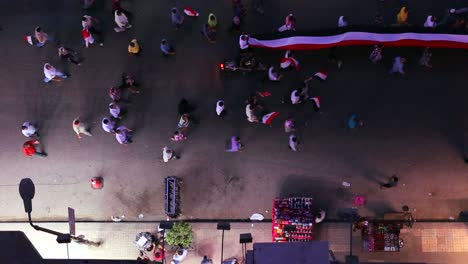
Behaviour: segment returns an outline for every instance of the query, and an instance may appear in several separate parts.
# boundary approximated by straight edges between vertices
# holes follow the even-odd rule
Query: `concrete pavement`
[[[417,219],[448,219],[466,208],[467,169],[461,158],[466,125],[466,50],[434,50],[434,69],[428,71],[417,67],[420,49],[387,49],[383,64],[375,66],[367,62],[368,48],[344,48],[339,51],[346,64],[341,72],[326,64],[327,51],[298,52],[303,71],[286,73],[285,81],[277,85],[265,82],[265,76],[235,76],[220,78],[217,66],[223,59],[236,57],[238,36],[220,30],[217,44],[209,45],[198,32],[210,9],[217,14],[222,30],[230,24],[231,7],[229,2],[182,3],[192,5],[203,14],[199,19],[187,18],[183,28],[176,32],[170,25],[169,13],[173,2],[128,1],[124,4],[134,13],[133,29],[127,32],[115,33],[109,3],[101,2],[89,13],[103,21],[105,47],[83,48],[80,32],[80,18],[83,13],[77,1],[48,2],[23,0],[1,2],[2,54],[0,78],[3,83],[0,112],[4,129],[1,139],[0,220],[25,220],[17,189],[21,178],[30,177],[36,182],[36,196],[33,202],[35,218],[46,220],[65,220],[67,206],[75,208],[78,220],[108,220],[111,215],[125,214],[129,220],[136,220],[141,213],[145,220],[164,219],[163,200],[163,178],[171,174],[183,178],[181,219],[245,219],[252,213],[271,210],[271,199],[277,196],[304,195],[315,197],[318,207],[326,208],[331,218],[339,208],[350,207],[353,194],[365,195],[368,201],[361,211],[362,215],[377,216],[389,211],[399,211],[402,205],[409,205]],[[381,8],[378,1],[351,2],[338,0],[306,4],[298,1],[267,2],[265,16],[247,15],[245,29],[252,33],[273,31],[282,23],[285,15],[292,12],[298,17],[298,30],[335,25],[338,15],[347,15],[353,23],[367,23],[377,9],[382,8],[386,21],[393,21],[399,4],[387,1]],[[142,95],[132,97],[132,103],[124,106],[128,112],[122,123],[136,130],[133,144],[127,147],[119,146],[112,136],[101,131],[100,121],[107,113],[109,87],[119,83],[121,72],[132,72],[141,84]],[[323,116],[316,115],[306,106],[295,108],[280,103],[283,94],[296,87],[304,77],[325,66],[330,68],[330,79],[325,83],[314,83],[312,90],[323,97]],[[38,25],[53,34],[65,44],[79,51],[85,59],[82,68],[60,62],[55,47],[49,44],[40,49],[28,45],[21,39]],[[274,95],[263,102],[270,109],[281,112],[281,118],[270,127],[245,121],[243,102],[250,93],[258,90],[269,90]],[[198,106],[195,114],[202,122],[190,131],[186,142],[177,145],[169,140],[178,120],[176,105],[182,96]],[[24,157],[20,148],[25,139],[18,128],[26,120],[38,123],[44,146],[49,155],[46,159]],[[287,137],[282,130],[282,119],[294,115],[300,124],[301,153],[291,153],[287,148]],[[416,1],[406,1],[413,10],[409,20],[421,24],[428,13],[439,12],[456,1],[438,1],[422,6]],[[71,73],[71,78],[60,84],[43,84],[42,69],[46,61]],[[403,77],[388,76],[387,71],[392,57],[401,53],[409,58],[408,75]],[[70,123],[79,114],[91,126],[94,137],[77,140]],[[345,121],[352,112],[360,113],[367,125],[355,135],[345,130]],[[235,134],[240,136],[247,148],[243,153],[224,153],[224,140]],[[170,58],[161,58],[158,47],[163,36],[176,44],[177,56]],[[181,160],[167,164],[160,163],[161,147],[169,145],[182,155]],[[126,51],[127,42],[134,37],[140,40],[143,51],[141,58],[130,57]],[[397,188],[381,191],[377,186],[394,172],[400,176],[400,184]],[[228,106],[229,115],[222,121],[214,115],[214,104],[221,97]],[[268,64],[277,64],[282,52],[261,50],[257,54]],[[90,190],[89,178],[103,175],[105,187],[101,191]],[[341,181],[351,182],[351,188],[342,188]]]
[[[361,262],[416,262],[458,264],[465,264],[468,257],[468,232],[466,223],[416,223],[412,228],[402,229],[400,237],[406,242],[400,252],[390,253],[365,253],[361,251],[361,241],[360,232],[352,233],[353,245],[353,254],[358,255]],[[74,243],[69,244],[69,256],[73,259],[135,259],[138,255],[134,242],[136,234],[143,231],[155,232],[157,223],[132,223],[121,222],[117,223],[76,223],[77,235],[82,234],[88,239],[95,241],[102,240],[103,244],[98,247],[87,246]],[[203,255],[209,255],[217,264],[220,258],[221,232],[216,229],[216,223],[191,223],[195,236],[193,247],[184,263],[191,264],[199,264]],[[231,230],[225,232],[224,253],[225,258],[236,257],[241,259],[241,247],[239,243],[239,233],[252,233],[253,242],[271,242],[271,223],[264,223],[231,223]],[[0,231],[15,230],[23,231],[31,241],[44,259],[68,258],[66,246],[57,244],[54,236],[33,230],[27,223],[0,223]],[[343,261],[350,249],[349,224],[345,223],[324,223],[318,225],[315,231],[316,240],[322,240],[329,241],[331,249],[338,260]],[[68,225],[64,223],[41,223],[38,225],[59,231],[68,232]],[[249,245],[250,250],[253,245]]]

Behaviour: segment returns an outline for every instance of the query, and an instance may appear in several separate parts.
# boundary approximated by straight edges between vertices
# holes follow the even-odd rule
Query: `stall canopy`
[[[299,32],[293,31],[269,34],[251,36],[249,40],[250,47],[264,48],[288,50],[311,50],[328,48],[336,46],[360,46],[380,44],[384,46],[398,46],[421,47],[446,48],[457,48],[468,49],[468,30],[464,29],[456,30],[448,30],[442,27],[438,28],[411,27],[401,26],[379,27],[373,26],[356,26],[351,27],[324,29],[307,32]]]
[[[246,264],[324,264],[329,264],[329,245],[327,241],[314,241],[310,242],[301,242],[279,243],[255,243],[253,247],[252,258],[247,258]]]

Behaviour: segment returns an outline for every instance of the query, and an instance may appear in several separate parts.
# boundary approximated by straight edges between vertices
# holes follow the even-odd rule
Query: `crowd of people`
[[[102,129],[107,133],[113,134],[120,145],[127,145],[132,143],[132,134],[133,130],[122,124],[125,120],[125,113],[123,105],[131,103],[130,97],[140,93],[139,86],[132,75],[124,73],[119,86],[111,86],[108,94],[111,100],[108,107],[109,115],[103,117],[101,121]],[[320,114],[321,110],[320,95],[311,93],[310,82],[315,79],[324,83],[328,77],[328,70],[320,69],[313,75],[303,80],[302,86],[292,90],[283,101],[292,105],[311,104],[310,109]],[[56,45],[59,57],[79,67],[82,63],[82,59],[77,51],[61,44],[38,25],[34,30],[33,35],[24,37],[27,42],[39,48],[43,47],[49,42]],[[262,99],[271,95],[267,92],[255,92],[245,102],[245,110],[246,120],[251,123],[262,123],[268,126],[279,113],[268,110]],[[175,130],[169,139],[175,142],[183,142],[187,140],[187,130],[199,122],[193,115],[194,108],[187,100],[182,99],[179,104],[179,111],[180,117]],[[468,10],[457,9],[450,9],[441,21],[436,15],[428,15],[426,20],[420,24],[426,28],[443,27],[456,29],[468,27],[465,21],[465,14]],[[81,20],[81,30],[83,41],[83,46],[87,48],[97,43],[100,47],[104,46],[102,35],[103,30],[99,19],[85,14]],[[29,139],[23,145],[23,151],[26,157],[34,156],[47,157],[47,153],[40,149],[40,136],[37,125],[30,122],[24,122],[21,127],[23,135]],[[285,79],[283,72],[290,69],[301,71],[298,55],[288,50],[280,60],[278,67],[270,66],[266,74],[270,82],[280,82]],[[118,33],[132,29],[132,13],[122,8],[120,0],[112,0],[112,9],[115,24],[114,31]],[[298,127],[294,117],[288,116],[283,119],[283,128],[287,136],[289,149],[294,152],[299,151],[300,141],[296,134]],[[218,20],[215,14],[211,12],[199,32],[211,43],[216,43],[216,36],[218,28]],[[57,69],[49,61],[43,65],[44,83],[62,82],[71,76]],[[196,10],[186,7],[182,13],[176,6],[170,10],[170,18],[173,26],[177,30],[184,26],[185,16],[200,16]],[[247,10],[240,0],[232,0],[233,15],[231,27],[233,31],[240,32],[242,22]],[[78,116],[72,122],[72,128],[78,139],[82,139],[82,135],[93,136],[88,125]],[[238,135],[232,135],[227,141],[226,152],[241,152],[246,148]],[[393,60],[393,65],[389,72],[391,74],[405,74],[405,65],[408,59],[403,56],[395,56]],[[239,35],[239,53],[256,53],[249,43],[249,36],[246,32]],[[280,32],[296,30],[297,22],[296,18],[292,13],[285,16],[285,23],[276,30]],[[407,7],[403,6],[395,17],[395,25],[404,26],[409,24],[408,19],[410,11]],[[377,43],[370,52],[369,59],[372,63],[382,62],[384,46]],[[346,123],[349,130],[355,130],[364,125],[364,121],[359,118],[357,113],[351,113]],[[161,160],[166,162],[181,159],[172,148],[165,146],[162,150]],[[432,54],[429,48],[424,47],[418,64],[424,67],[432,68],[431,60]],[[161,53],[165,56],[172,56],[176,54],[174,46],[164,37],[160,44]],[[214,112],[221,118],[228,113],[228,108],[223,99],[218,99],[215,103]],[[135,56],[139,55],[142,49],[137,39],[130,39],[128,46],[128,53]],[[329,63],[334,64],[340,69],[343,63],[342,59],[336,55],[337,47],[330,48]],[[337,27],[345,28],[351,24],[347,17],[341,15],[337,21]],[[264,13],[263,0],[255,0],[254,5],[254,11],[260,14]],[[178,263],[185,259],[187,251],[175,254],[173,262]],[[374,18],[374,24],[384,26],[382,14],[377,14]],[[82,6],[85,10],[93,6],[94,0],[82,0]],[[160,255],[165,255],[164,251],[158,251]]]

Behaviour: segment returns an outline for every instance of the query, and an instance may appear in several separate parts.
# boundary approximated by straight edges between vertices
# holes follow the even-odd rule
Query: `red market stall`
[[[303,197],[293,197],[291,198],[277,198],[273,200],[272,221],[272,238],[273,242],[299,242],[312,241],[314,237],[313,234],[313,229],[316,223],[313,208],[313,198]]]

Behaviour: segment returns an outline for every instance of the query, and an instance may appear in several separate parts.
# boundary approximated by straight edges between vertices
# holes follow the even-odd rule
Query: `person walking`
[[[400,178],[395,175],[392,175],[389,179],[387,183],[381,184],[380,187],[381,189],[386,188],[391,188],[397,186],[399,179]]]
[[[92,44],[94,44],[95,40],[93,36],[89,30],[90,29],[84,28],[81,33],[82,33],[82,36],[85,43],[85,47],[87,48]]]
[[[22,148],[24,155],[28,157],[32,157],[33,155],[37,155],[43,157],[47,157],[47,153],[38,151],[37,150],[35,146],[40,144],[40,142],[36,140],[29,140],[31,141],[27,141],[23,144],[23,148]]]
[[[125,126],[121,125],[123,126],[119,126],[116,130],[115,128],[115,137],[119,144],[123,145],[127,145],[130,143],[132,143],[132,138],[131,140],[132,134],[130,133],[134,131],[130,129]]]
[[[185,131],[188,127],[190,123],[190,121],[189,114],[185,113],[186,114],[182,114],[179,120],[178,125],[179,131]]]
[[[285,20],[285,24],[282,26],[278,28],[279,33],[280,32],[289,31],[295,31],[296,20],[292,13],[286,16]]]
[[[214,13],[210,13],[208,16],[208,21],[207,23],[210,29],[215,30],[216,30],[218,24],[217,19]]]
[[[437,18],[434,16],[433,15],[429,15],[429,17],[428,15],[424,24],[424,27],[427,28],[435,28],[437,25]]]
[[[131,55],[135,55],[135,56],[139,54],[140,52],[140,46],[137,40],[136,39],[132,39],[129,44],[128,47],[128,51]]]
[[[166,163],[172,160],[175,160],[181,158],[178,156],[176,156],[173,150],[166,146],[163,149],[163,161]]]
[[[171,138],[172,141],[182,141],[187,139],[187,137],[181,132],[177,130],[176,130]]]
[[[37,41],[36,46],[39,47],[43,47],[49,39],[49,35],[43,31],[41,27],[36,27],[34,31],[34,36]]]
[[[35,126],[28,122],[24,122],[21,127],[23,135],[26,137],[31,137],[35,136],[39,138],[40,138],[40,136],[37,131],[37,128]]]
[[[108,117],[104,117],[101,122],[103,130],[106,132],[114,134],[115,132],[115,122]]]
[[[49,83],[51,81],[62,81],[62,79],[66,79],[69,76],[59,71],[49,63],[45,63],[44,66],[44,73],[45,77],[44,81],[45,83]]]
[[[369,60],[373,63],[375,64],[380,61],[382,60],[382,53],[383,45],[381,44],[378,44],[374,45],[373,49],[369,56]]]
[[[121,117],[122,112],[120,106],[115,102],[113,102],[109,104],[109,112],[112,116],[113,117],[117,119],[122,119],[122,115]]]
[[[109,96],[114,102],[118,102],[122,99],[121,97],[122,93],[122,89],[120,87],[112,86],[109,90]]]
[[[160,48],[161,51],[164,56],[175,55],[175,50],[172,45],[170,45],[166,39],[162,39],[161,41]]]
[[[117,27],[113,29],[117,32],[121,32],[131,28],[132,26],[129,22],[128,18],[122,11],[118,10],[116,10],[114,14],[115,14],[114,19],[115,17],[115,22],[117,26]]]
[[[186,249],[179,249],[173,256],[173,261],[172,259],[171,264],[178,264],[182,262],[187,256],[188,254],[188,250]]]
[[[59,56],[61,59],[65,59],[74,64],[78,66],[81,66],[81,64],[77,56],[78,53],[75,51],[69,48],[67,48],[63,46],[62,46],[58,48],[58,52]]]
[[[230,148],[229,148],[224,151],[229,152],[242,152],[244,148],[243,144],[240,142],[240,138],[236,136],[232,136],[230,140]]]
[[[348,26],[348,22],[346,17],[344,16],[340,16],[338,20],[338,27],[346,27]]]
[[[259,122],[258,116],[255,114],[255,110],[256,108],[254,104],[249,103],[249,104],[246,105],[246,112],[247,120],[252,123],[255,122]]]
[[[408,19],[409,11],[407,7],[406,6],[402,6],[398,14],[397,15],[397,25],[403,26],[408,25]]]
[[[213,263],[212,259],[210,259],[206,256],[204,256],[200,264],[213,264]]]
[[[88,15],[84,15],[82,18],[82,29],[86,29],[95,37],[96,37],[101,47],[104,45],[102,41],[102,35],[101,30],[99,30],[100,21],[97,19],[93,17]]]
[[[92,136],[92,135],[86,127],[79,119],[79,117],[78,117],[74,119],[72,125],[73,129],[76,134],[79,140],[80,138],[81,140],[81,134],[83,134],[87,136]]]
[[[173,7],[171,10],[171,20],[173,25],[175,26],[176,30],[178,30],[182,25],[184,21],[184,18],[180,13],[177,8],[178,7]]]
[[[406,58],[405,58],[398,56],[394,58],[394,60],[392,68],[389,73],[391,74],[396,73],[400,73],[401,75],[405,75],[404,66],[406,62]]]
[[[295,120],[292,118],[287,118],[289,119],[285,120],[284,125],[284,129],[286,133],[290,133],[295,131],[296,129],[295,124]]]
[[[432,68],[431,60],[432,54],[429,49],[429,47],[426,47],[423,52],[420,59],[419,60],[419,65],[428,68]]]
[[[221,117],[225,115],[226,115],[225,104],[223,100],[218,100],[216,104],[216,112],[217,116]]]
[[[298,141],[297,137],[293,134],[292,133],[289,137],[289,147],[292,151],[297,152],[298,150],[299,141]]]
[[[277,82],[281,80],[283,76],[284,75],[279,74],[275,68],[274,66],[271,66],[268,71],[268,76],[270,81]]]

